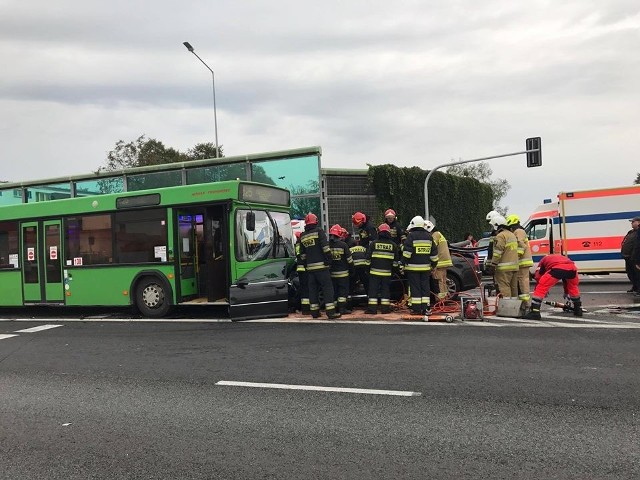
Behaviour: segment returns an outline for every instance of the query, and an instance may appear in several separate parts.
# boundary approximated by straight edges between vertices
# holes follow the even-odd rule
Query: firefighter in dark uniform
[[[310,311],[313,318],[320,318],[319,290],[322,290],[327,315],[329,319],[339,318],[340,314],[336,312],[334,300],[334,293],[329,270],[329,266],[331,262],[331,253],[329,243],[323,230],[318,227],[318,220],[316,214],[310,213],[305,216],[305,230],[301,235],[300,241],[301,245],[300,255],[304,263],[307,274],[310,300]]]
[[[409,232],[403,245],[402,260],[402,267],[408,280],[410,293],[410,308],[412,313],[418,315],[431,315],[430,302],[430,277],[431,269],[437,265],[438,259],[438,251],[432,236],[425,228],[425,220],[420,216],[416,216],[411,221],[407,229]]]
[[[365,313],[370,314],[377,314],[378,299],[380,302],[380,310],[383,315],[391,312],[390,293],[390,286],[393,269],[398,267],[398,256],[399,248],[395,242],[391,239],[390,228],[387,223],[383,223],[378,228],[378,239],[370,243],[367,252],[367,261],[370,267],[369,274],[368,306]]]
[[[330,238],[329,242],[332,259],[330,269],[330,273],[335,295],[337,302],[337,309],[340,314],[345,314],[352,313],[348,306],[350,276],[353,270],[353,260],[349,248],[345,242],[341,240],[342,232],[342,227],[336,224],[329,229]]]
[[[296,263],[296,270],[299,281],[299,293],[301,308],[301,313],[304,315],[310,315],[310,306],[308,282],[304,261],[300,257],[301,244],[300,241],[301,232],[297,231],[295,234],[297,240],[295,245]]]
[[[359,240],[358,244],[366,249],[371,241],[375,240],[377,237],[377,232],[376,228],[368,217],[364,213],[360,212],[355,212],[352,217],[352,222],[354,226],[358,229]]]
[[[387,209],[384,214],[385,222],[390,228],[389,232],[391,240],[398,245],[402,245],[406,237],[404,229],[400,225],[398,221],[396,216],[396,212],[392,209]]]
[[[364,290],[364,294],[367,294],[369,283],[369,269],[366,260],[366,248],[356,244],[355,240],[351,236],[347,230],[343,228],[343,239],[349,248],[353,259],[354,265],[353,275],[351,276],[350,289],[350,293],[353,295],[357,290],[357,285],[359,281]]]

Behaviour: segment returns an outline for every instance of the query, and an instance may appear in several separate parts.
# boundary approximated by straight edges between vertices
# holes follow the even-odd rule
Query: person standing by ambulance
[[[436,266],[432,273],[433,278],[438,282],[438,289],[437,298],[441,301],[447,298],[448,293],[447,278],[447,271],[449,267],[453,267],[451,256],[446,238],[444,236],[436,227],[432,222],[427,220],[425,223],[425,228],[432,235],[434,244],[437,248],[438,254],[438,261]]]
[[[518,264],[519,267],[517,275],[518,291],[518,298],[523,301],[530,302],[531,298],[530,293],[530,269],[533,265],[532,255],[527,234],[520,224],[520,219],[518,215],[512,214],[506,218],[508,228],[515,234],[517,240]]]
[[[329,269],[332,258],[329,243],[323,230],[319,228],[317,216],[310,212],[305,218],[305,229],[300,238],[300,257],[304,261],[307,274],[310,300],[310,311],[313,318],[320,318],[320,308],[319,293],[321,289],[328,319],[340,318],[340,314],[336,312],[334,300],[334,292]]]
[[[634,248],[638,241],[638,234],[640,222],[640,217],[635,217],[630,220],[632,228],[628,231],[623,240],[621,246],[621,254],[625,262],[625,269],[628,277],[631,283],[631,288],[626,293],[636,293],[640,292],[640,272],[635,267],[635,262],[633,258]]]
[[[411,221],[407,229],[409,233],[403,245],[402,258],[402,268],[406,275],[409,284],[410,308],[412,313],[416,315],[431,315],[430,300],[430,277],[431,271],[438,261],[438,248],[433,242],[433,237],[425,228],[425,220],[420,216],[415,216]]]
[[[488,272],[494,272],[495,281],[498,285],[498,289],[502,296],[508,298],[514,298],[518,296],[517,273],[519,269],[518,263],[517,240],[515,236],[507,227],[505,218],[499,214],[493,216],[490,222],[496,232],[495,238],[493,244],[493,249],[492,256],[489,261]]]

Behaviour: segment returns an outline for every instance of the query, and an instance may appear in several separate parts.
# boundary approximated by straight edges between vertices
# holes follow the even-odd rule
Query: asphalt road
[[[522,322],[407,325],[268,323],[153,323],[92,321],[74,322],[43,316],[30,321],[0,321],[0,479],[176,478],[346,478],[433,478],[640,479],[640,382],[638,349],[640,330],[605,316],[597,329],[568,317],[567,324],[581,328],[538,328]],[[408,393],[412,396],[223,386],[220,381],[383,390]],[[23,331],[43,325],[61,326],[37,331]]]

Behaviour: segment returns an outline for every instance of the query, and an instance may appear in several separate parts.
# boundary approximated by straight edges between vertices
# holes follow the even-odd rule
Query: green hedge
[[[438,171],[431,176],[428,187],[430,215],[435,219],[435,224],[450,243],[463,240],[465,232],[471,232],[477,240],[487,228],[486,215],[493,207],[493,195],[490,186],[468,177],[462,177],[446,174]],[[402,226],[406,227],[411,219],[417,215],[425,216],[424,197],[424,183],[428,172],[416,167],[401,168],[390,164],[386,165],[369,166],[368,181],[375,195],[378,208],[374,219],[377,225],[383,221],[384,211],[388,208],[394,209]]]

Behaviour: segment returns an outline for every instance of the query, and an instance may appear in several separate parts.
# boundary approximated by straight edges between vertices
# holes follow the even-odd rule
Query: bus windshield
[[[246,216],[249,211],[245,209],[236,211],[236,257],[238,261],[243,262],[262,260],[269,258],[290,258],[295,256],[293,244],[293,236],[290,217],[288,213],[253,210],[255,217],[255,229],[251,231],[246,230]]]

